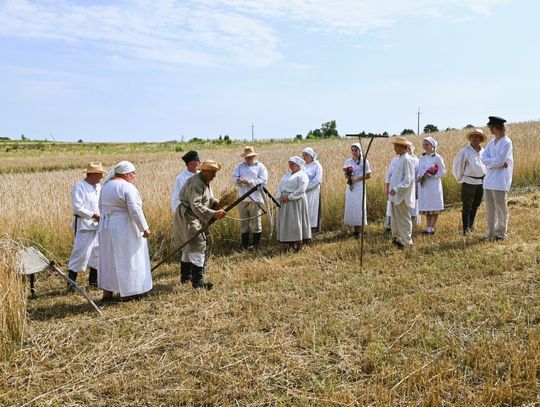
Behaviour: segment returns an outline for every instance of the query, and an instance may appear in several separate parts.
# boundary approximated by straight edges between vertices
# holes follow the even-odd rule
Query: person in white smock
[[[437,222],[439,213],[444,210],[444,204],[443,191],[441,179],[446,173],[445,163],[441,155],[436,152],[437,145],[437,141],[431,137],[425,137],[422,144],[425,151],[419,159],[417,180],[420,184],[418,194],[418,205],[420,214],[426,215],[426,227],[422,233],[433,235],[435,232],[435,226]]]
[[[74,243],[68,264],[68,276],[72,281],[76,281],[78,273],[85,272],[88,266],[89,271],[88,282],[90,287],[97,287],[97,271],[99,258],[98,231],[98,223],[100,219],[100,214],[98,206],[99,197],[101,188],[100,181],[105,173],[100,162],[90,162],[84,172],[87,174],[85,178],[76,182],[72,188],[71,194],[74,218],[71,226],[74,232]],[[68,283],[68,291],[75,291],[74,286]]]
[[[347,177],[347,182],[345,200],[344,225],[353,226],[354,231],[353,236],[357,239],[360,235],[362,221],[366,226],[367,222],[367,212],[366,199],[363,195],[363,182],[371,177],[372,172],[370,166],[369,161],[365,160],[366,171],[364,175],[363,170],[364,161],[361,152],[361,147],[359,143],[355,143],[351,145],[351,151],[352,157],[345,161],[343,169]],[[364,219],[362,220],[362,204],[363,206]]]
[[[486,170],[484,165],[481,161],[482,148],[480,144],[488,139],[480,129],[475,129],[466,133],[466,138],[470,144],[460,150],[455,158],[452,169],[454,177],[461,186],[462,214],[462,221],[463,235],[470,235],[474,230],[474,223],[477,211],[482,201],[483,193],[483,181]]]
[[[512,182],[513,168],[514,164],[513,153],[513,147],[511,139],[506,134],[505,124],[505,119],[495,116],[490,116],[487,124],[494,138],[488,142],[481,156],[482,161],[486,167],[486,175],[484,179],[484,198],[486,209],[487,232],[485,237],[488,239],[503,240],[507,237],[508,223],[509,219],[508,202],[508,195]]]
[[[320,232],[321,210],[321,185],[323,177],[323,170],[322,166],[317,158],[317,153],[310,147],[308,147],[303,150],[302,157],[305,162],[305,173],[307,174],[309,181],[306,192],[308,203],[308,210],[312,232]]]
[[[152,289],[152,279],[147,241],[151,233],[143,212],[141,196],[133,183],[135,176],[135,168],[133,164],[127,161],[122,161],[115,165],[108,175],[101,192],[99,206],[101,217],[99,232],[100,258],[98,272],[98,283],[103,292],[103,301],[113,301],[113,293],[118,292],[120,296],[135,299]]]
[[[277,238],[280,243],[289,243],[289,248],[296,252],[302,249],[303,243],[311,240],[311,228],[308,210],[308,204],[306,192],[309,181],[307,174],[303,171],[304,161],[298,156],[289,157],[288,164],[290,171],[284,175],[279,184],[277,192],[277,198],[281,205],[278,216],[277,229]]]
[[[413,144],[404,137],[395,137],[389,141],[394,144],[394,150],[398,156],[393,162],[392,173],[389,180],[388,195],[391,207],[391,225],[392,241],[400,251],[412,245],[412,223],[411,210],[415,205],[415,163],[413,157],[408,153],[409,147]]]
[[[184,185],[189,178],[197,173],[197,167],[200,163],[200,158],[198,155],[197,151],[192,150],[183,155],[181,158],[186,164],[186,168],[176,176],[174,183],[173,190],[171,197],[171,206],[173,214],[174,214],[177,208],[180,203],[180,193]]]

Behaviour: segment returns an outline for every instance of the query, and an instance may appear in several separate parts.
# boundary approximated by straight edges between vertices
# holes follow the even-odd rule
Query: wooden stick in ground
[[[194,239],[206,230],[207,230],[210,225],[214,223],[217,219],[213,218],[195,234],[188,240],[162,259],[162,260],[152,267],[151,272],[152,272],[176,255],[187,245]],[[231,210],[255,191],[260,185],[256,185],[232,203],[222,210],[228,212]]]
[[[87,300],[89,304],[91,304],[95,311],[100,315],[102,315],[102,312],[84,290],[83,290],[72,280],[56,266],[54,262],[50,262],[50,270],[51,270],[57,274],[65,280],[82,296]]]

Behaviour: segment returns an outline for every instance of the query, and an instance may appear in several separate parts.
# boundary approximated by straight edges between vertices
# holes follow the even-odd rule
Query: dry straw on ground
[[[22,284],[21,277],[18,273],[18,262],[17,251],[21,248],[6,236],[0,236],[0,360],[4,358],[21,344],[26,323],[26,293]]]

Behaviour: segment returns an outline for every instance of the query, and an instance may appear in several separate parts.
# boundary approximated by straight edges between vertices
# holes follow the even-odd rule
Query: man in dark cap
[[[187,180],[198,172],[197,168],[200,163],[201,162],[197,152],[192,150],[188,152],[181,157],[185,163],[187,168],[182,171],[175,179],[173,191],[171,199],[171,204],[173,215],[180,204],[180,193]],[[181,283],[184,284],[189,282],[191,278],[191,263],[180,261]]]
[[[505,134],[506,130],[504,124],[506,120],[500,117],[494,116],[489,116],[489,121],[487,125],[494,139],[490,140],[481,155],[481,159],[486,168],[486,174],[484,180],[484,199],[486,207],[486,212],[487,230],[486,239],[505,240],[507,232],[509,215],[507,203],[508,195],[511,185],[514,160],[513,159],[513,150],[512,141]]]

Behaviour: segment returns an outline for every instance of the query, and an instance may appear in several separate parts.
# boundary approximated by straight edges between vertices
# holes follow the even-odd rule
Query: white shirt
[[[186,169],[176,176],[175,180],[171,200],[171,206],[173,213],[177,210],[176,209],[180,203],[180,193],[184,185],[188,179],[192,176],[196,174],[189,171]]]
[[[232,177],[233,183],[239,187],[239,194],[240,196],[246,193],[254,186],[262,184],[266,185],[268,178],[268,173],[266,167],[261,163],[256,161],[251,165],[249,165],[245,162],[241,163],[234,169]],[[250,196],[252,200],[261,203],[265,203],[259,191],[254,191]],[[240,178],[250,181],[250,185],[238,184]]]
[[[73,213],[79,219],[75,219],[71,226],[73,229],[75,226],[75,220],[77,220],[77,230],[97,230],[98,224],[92,217],[95,213],[99,214],[99,210],[98,205],[101,187],[100,183],[93,185],[83,179],[76,182],[71,190]]]
[[[410,209],[415,207],[415,160],[408,153],[404,153],[393,160],[391,164],[391,173],[389,181],[389,191],[395,190],[396,194],[394,195],[389,195],[389,201],[395,204],[399,204],[404,201]]]
[[[481,185],[483,182],[483,178],[486,172],[486,169],[480,158],[483,151],[482,147],[478,153],[470,144],[460,150],[453,163],[453,173],[458,183],[465,183],[473,185]]]
[[[309,181],[307,174],[302,170],[300,170],[295,173],[289,172],[283,176],[278,187],[277,196],[287,195],[288,199],[292,201],[297,200],[305,194]]]
[[[322,166],[319,161],[315,160],[310,163],[305,165],[305,173],[307,174],[309,181],[307,188],[308,191],[313,189],[320,185],[322,181],[323,175],[323,170]]]
[[[487,170],[484,182],[484,189],[498,190],[503,191],[509,191],[511,186],[514,160],[513,159],[513,149],[512,142],[506,135],[497,141],[493,139],[489,141],[481,156],[481,159]],[[503,167],[506,162],[507,168]]]
[[[145,218],[142,206],[142,200],[138,190],[133,184],[123,180],[114,179],[109,181],[105,184],[103,193],[100,200],[100,207],[102,215],[105,219],[100,226],[107,228],[107,217],[117,214],[128,214],[141,233],[150,228]]]

